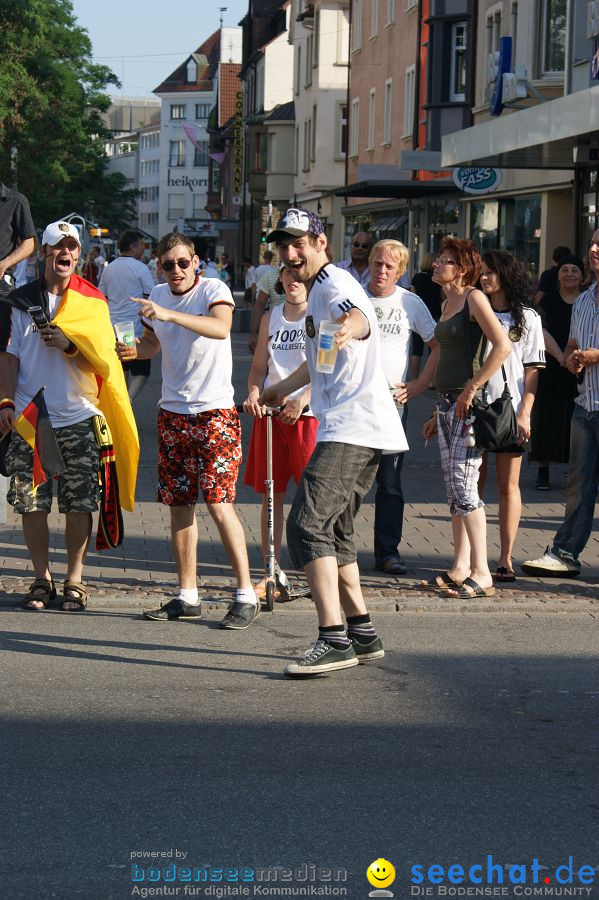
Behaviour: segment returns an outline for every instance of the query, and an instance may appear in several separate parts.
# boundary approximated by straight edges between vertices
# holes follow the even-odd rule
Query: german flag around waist
[[[95,374],[98,386],[98,406],[106,420],[114,443],[115,458],[121,507],[129,511],[133,511],[139,452],[139,439],[136,425],[128,394],[122,366],[115,351],[115,334],[109,317],[107,299],[91,283],[76,275],[72,275],[53,320],[53,324],[59,327],[87,361]]]

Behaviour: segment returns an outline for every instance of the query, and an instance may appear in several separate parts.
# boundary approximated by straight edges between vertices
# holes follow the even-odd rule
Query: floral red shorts
[[[180,414],[160,409],[158,417],[158,501],[169,506],[194,506],[198,499],[198,480],[206,503],[214,504],[234,501],[236,494],[236,482],[242,457],[240,420],[235,407],[231,409],[218,409],[196,414]]]

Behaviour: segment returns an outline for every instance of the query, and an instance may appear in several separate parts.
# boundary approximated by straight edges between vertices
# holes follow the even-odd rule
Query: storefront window
[[[532,279],[538,277],[539,271],[540,228],[541,212],[541,199],[539,195],[514,198],[513,205],[513,236],[511,245],[506,244],[506,249],[510,250],[520,261],[524,263]]]
[[[472,204],[470,237],[478,246],[481,252],[497,248],[509,251],[526,266],[532,280],[538,276],[539,261],[541,204],[541,195],[531,195],[495,201],[477,201]]]
[[[471,238],[478,246],[481,253],[498,246],[499,210],[499,202],[477,202],[472,204],[471,217]]]

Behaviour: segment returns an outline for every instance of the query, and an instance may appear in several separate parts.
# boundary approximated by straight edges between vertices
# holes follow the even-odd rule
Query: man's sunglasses
[[[365,243],[359,242],[353,242],[353,247],[357,248],[368,249],[370,248],[370,244],[366,242]]]
[[[175,266],[182,270],[186,270],[192,263],[192,260],[187,258],[182,258],[175,261],[171,260],[168,260],[162,263],[162,269],[166,272],[170,272],[174,270]]]

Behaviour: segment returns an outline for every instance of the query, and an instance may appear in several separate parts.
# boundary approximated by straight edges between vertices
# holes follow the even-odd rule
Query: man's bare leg
[[[197,551],[198,531],[195,513],[195,506],[170,506],[171,520],[171,534],[173,551],[175,558],[179,588],[184,589],[197,589]]]
[[[67,554],[67,573],[66,580],[81,583],[83,575],[83,566],[88,550],[91,536],[92,524],[92,514],[85,512],[70,512],[65,514],[66,523],[65,528],[65,539]],[[62,609],[69,611],[78,610],[82,605],[75,600],[71,601],[67,599],[62,603]]]
[[[235,509],[231,503],[206,503],[207,508],[216,525],[228,559],[233,569],[238,589],[243,590],[252,588],[245,534]]]
[[[328,556],[312,560],[304,566],[304,570],[310,591],[317,610],[319,625],[324,626],[338,625],[342,621],[342,617],[339,593],[339,572],[336,557]]]
[[[350,617],[364,615],[368,613],[362,592],[360,582],[360,575],[357,561],[338,568],[340,598],[341,606],[346,617]]]
[[[48,515],[44,512],[30,512],[22,514],[22,528],[25,541],[36,578],[51,580],[51,575],[49,567],[49,540]],[[41,609],[45,606],[40,600],[31,600],[26,606],[31,609]]]

